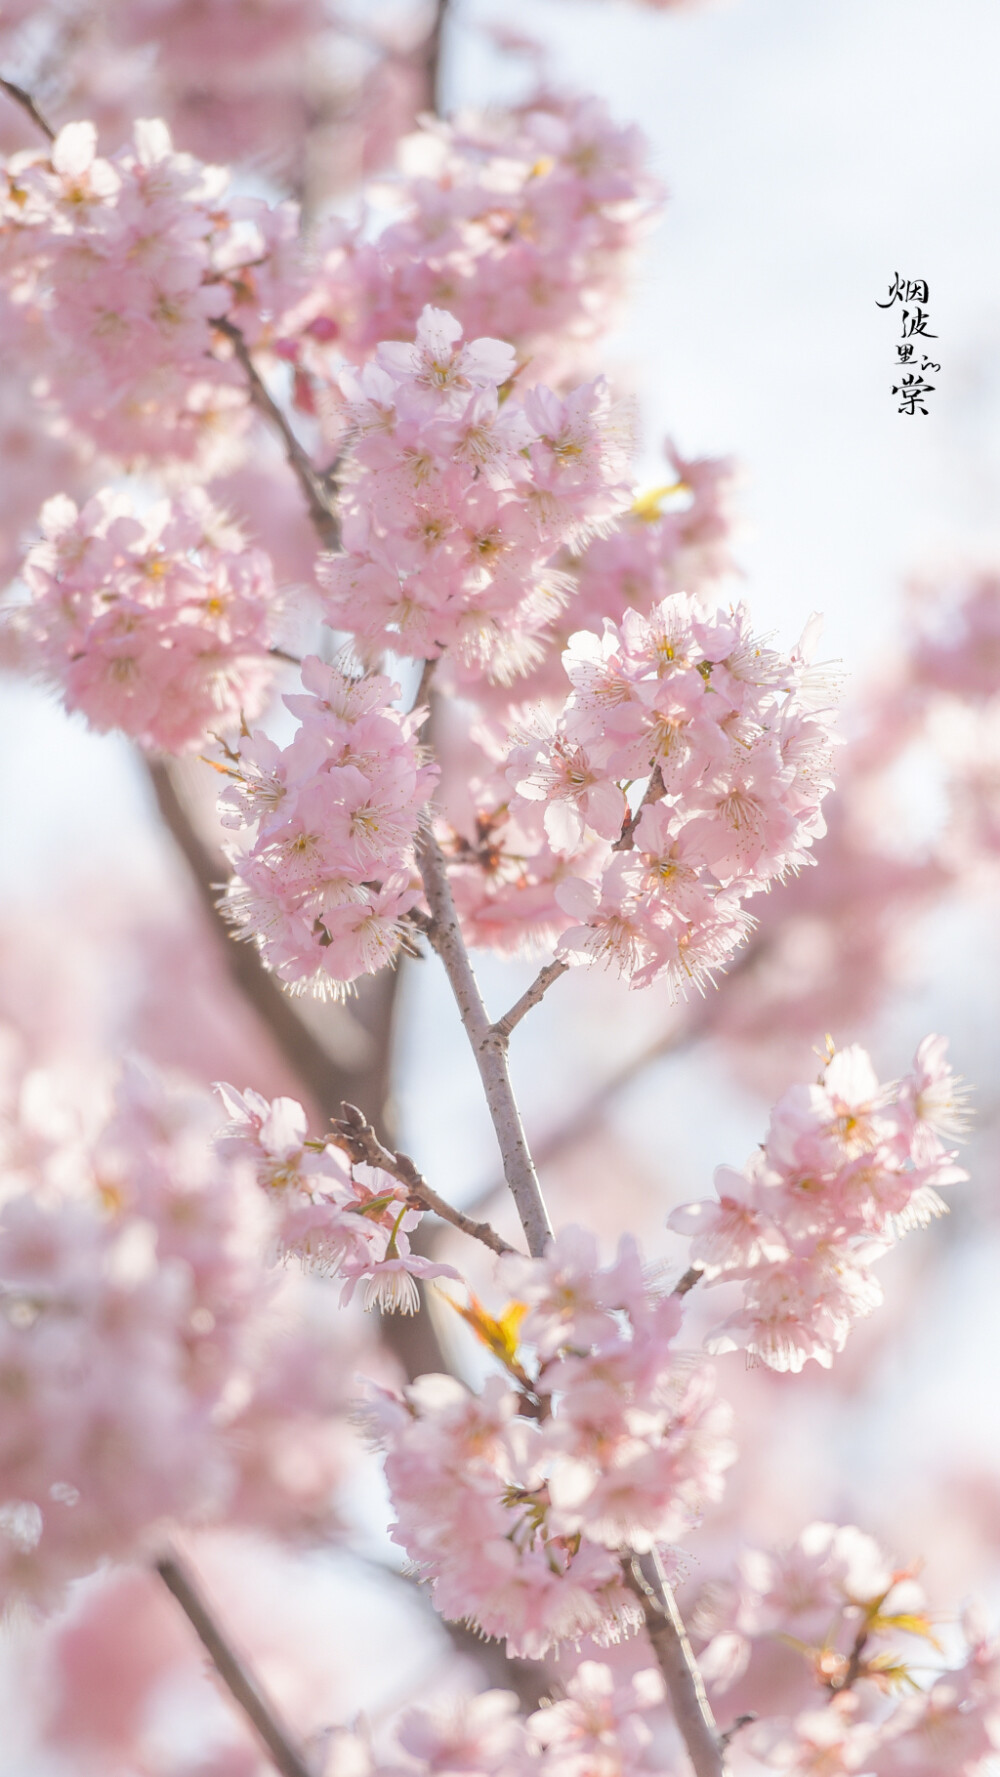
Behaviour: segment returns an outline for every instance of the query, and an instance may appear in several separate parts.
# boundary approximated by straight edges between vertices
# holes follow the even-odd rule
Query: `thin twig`
[[[756,1722],[759,1718],[755,1712],[744,1712],[736,1717],[730,1727],[720,1734],[719,1741],[721,1747],[726,1750],[733,1739],[743,1728]]]
[[[541,1256],[552,1232],[535,1168],[529,1151],[509,1075],[506,1040],[491,1024],[466,951],[452,897],[444,857],[430,827],[418,839],[417,857],[431,914],[428,934],[445,967],[481,1078],[501,1153],[505,1179],[513,1195],[531,1255]]]
[[[493,1031],[505,1041],[511,1032],[527,1013],[539,1003],[550,986],[568,971],[569,965],[564,962],[557,960],[542,968],[535,980],[506,1013],[493,1024]]]
[[[464,1233],[480,1241],[499,1255],[516,1251],[488,1223],[478,1222],[444,1200],[426,1181],[407,1154],[388,1149],[380,1140],[369,1121],[357,1107],[345,1102],[341,1108],[341,1116],[333,1121],[333,1140],[355,1161],[377,1167],[387,1172],[406,1187],[414,1208],[431,1211]]]
[[[659,764],[656,764],[650,776],[645,792],[636,810],[626,821],[619,837],[611,847],[614,852],[633,849],[635,830],[645,809],[664,798],[666,791]]]
[[[310,518],[324,549],[337,552],[340,547],[340,527],[338,518],[330,503],[330,494],[323,478],[296,437],[284,413],[273,399],[255,366],[245,339],[240,329],[225,317],[217,317],[212,320],[213,328],[231,342],[236,357],[246,377],[253,403],[279,434],[284,444],[287,459],[304,493]]]
[[[842,1676],[831,1680],[828,1687],[834,1694],[851,1690],[864,1670],[863,1654],[870,1636],[870,1629],[867,1622],[863,1622],[858,1631]]]
[[[30,94],[24,88],[7,78],[0,76],[0,88],[17,104],[21,107],[33,122],[45,135],[50,142],[55,141],[57,133],[47,120]]]
[[[696,1777],[726,1777],[725,1743],[717,1727],[698,1666],[671,1589],[657,1557],[631,1557],[622,1562],[623,1579],[642,1604],[647,1630],[669,1696],[676,1723],[686,1745]]]
[[[704,1266],[693,1264],[685,1271],[671,1293],[676,1296],[683,1297],[696,1285],[704,1274]]]
[[[216,1670],[236,1704],[252,1725],[282,1777],[316,1777],[301,1752],[297,1749],[274,1709],[265,1699],[259,1685],[225,1637],[192,1579],[174,1555],[168,1555],[156,1563],[157,1572],[184,1612],[207,1652]]]

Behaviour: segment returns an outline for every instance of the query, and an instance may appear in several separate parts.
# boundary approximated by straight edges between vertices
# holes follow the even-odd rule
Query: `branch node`
[[[476,1221],[446,1201],[428,1184],[408,1155],[388,1148],[380,1140],[371,1124],[358,1107],[346,1102],[341,1105],[341,1116],[332,1122],[332,1139],[348,1156],[352,1162],[370,1165],[390,1174],[406,1189],[410,1208],[435,1214],[465,1234],[478,1240],[499,1255],[515,1250],[488,1223]]]

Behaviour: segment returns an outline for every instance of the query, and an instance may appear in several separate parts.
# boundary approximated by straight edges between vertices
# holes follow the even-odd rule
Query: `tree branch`
[[[56,139],[56,132],[39,109],[35,101],[27,91],[7,78],[0,76],[0,90],[4,91],[29,117],[32,121],[44,134],[51,143]]]
[[[699,1669],[671,1589],[657,1557],[644,1558],[652,1572],[647,1572],[636,1555],[623,1560],[623,1577],[642,1605],[647,1631],[666,1686],[677,1725],[689,1754],[696,1777],[727,1777],[723,1738],[719,1733]]]
[[[621,834],[611,847],[614,852],[633,849],[635,830],[645,809],[663,799],[666,792],[660,766],[656,763],[651,774],[644,794],[637,809],[624,823]]]
[[[468,957],[452,899],[445,860],[429,827],[416,848],[431,916],[429,936],[444,963],[483,1083],[503,1159],[505,1176],[515,1200],[532,1256],[541,1256],[551,1232],[548,1217],[509,1080],[506,1035],[490,1023]],[[641,1600],[649,1636],[671,1700],[677,1725],[687,1747],[696,1777],[727,1777],[723,1749],[701,1677],[673,1596],[656,1556],[652,1556],[657,1590],[653,1590],[637,1555],[627,1555],[621,1565],[626,1582]],[[682,1292],[691,1285],[682,1278]]]
[[[516,1251],[489,1224],[476,1221],[448,1203],[428,1184],[407,1155],[389,1150],[382,1144],[368,1120],[357,1107],[346,1102],[341,1106],[342,1116],[333,1120],[334,1141],[346,1151],[352,1160],[377,1167],[389,1173],[407,1188],[414,1208],[431,1211],[464,1233],[480,1241],[499,1255]]]
[[[542,968],[535,980],[507,1012],[493,1024],[492,1029],[497,1036],[506,1042],[511,1032],[527,1013],[542,1000],[548,988],[568,970],[569,964],[556,960]]]
[[[254,364],[245,339],[240,329],[224,316],[212,320],[212,326],[230,342],[248,383],[253,404],[279,434],[283,442],[287,459],[302,488],[311,521],[324,549],[336,552],[340,547],[340,525],[323,478],[296,437],[285,415],[271,396]]]
[[[424,63],[426,87],[426,108],[438,116],[442,116],[442,82],[445,27],[451,0],[436,0],[434,20],[424,45]]]
[[[218,907],[223,861],[199,838],[181,801],[166,760],[149,760],[146,767],[161,818],[186,862],[202,908],[212,923],[223,961],[234,987],[251,1005],[319,1112],[327,1113],[345,1098],[363,1095],[366,1109],[373,1115],[381,1115],[386,1067],[381,1065],[370,1089],[361,1074],[338,1066],[320,1040],[310,1032],[274,979],[264,968],[253,945],[235,940]]]
[[[704,1274],[704,1267],[694,1263],[686,1270],[672,1290],[672,1294],[679,1297],[683,1297],[695,1287]]]
[[[668,1029],[619,1065],[589,1092],[573,1113],[532,1144],[537,1166],[544,1166],[574,1145],[598,1122],[621,1092],[658,1060],[683,1051],[712,1034],[712,1000],[706,998],[696,1002],[694,1015],[688,1023]],[[719,991],[724,991],[724,984],[752,971],[768,952],[767,940],[750,940],[738,962],[722,978]],[[506,1179],[496,1178],[475,1195],[468,1209],[479,1211],[505,1188]]]
[[[338,1063],[295,1011],[293,1003],[264,968],[254,945],[236,941],[218,906],[223,859],[200,839],[177,792],[167,761],[145,762],[161,816],[188,866],[197,895],[220,949],[220,957],[233,985],[258,1016],[320,1117],[328,1115],[345,1099],[360,1101],[364,1113],[391,1127],[390,1083],[393,1027],[399,970],[386,969],[363,983],[353,1004],[354,1016],[372,1042],[372,1059],[356,1070]],[[411,1381],[423,1372],[447,1370],[448,1364],[429,1313],[410,1318],[386,1313],[381,1318],[381,1334]],[[418,1230],[413,1242],[414,1250],[422,1250]]]
[[[438,844],[429,826],[417,843],[417,857],[432,918],[426,930],[446,969],[459,1012],[479,1070],[501,1152],[505,1178],[513,1195],[532,1257],[542,1255],[552,1230],[510,1082],[506,1038],[491,1024],[468,957],[451,894],[446,865]]]
[[[175,1555],[171,1554],[156,1562],[156,1571],[187,1617],[234,1701],[252,1725],[282,1777],[316,1777],[301,1752],[297,1749],[273,1708],[265,1699],[259,1685],[226,1639],[193,1581]]]

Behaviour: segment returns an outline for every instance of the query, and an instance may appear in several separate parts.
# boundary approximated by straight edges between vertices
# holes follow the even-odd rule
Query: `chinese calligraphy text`
[[[928,409],[924,402],[937,386],[927,381],[927,375],[940,373],[941,365],[927,356],[921,341],[937,340],[937,334],[931,331],[929,310],[923,305],[929,304],[929,285],[924,279],[904,279],[896,272],[886,300],[875,305],[885,310],[900,302],[900,339],[896,342],[897,367],[907,367],[897,384],[892,385],[892,393],[900,398],[898,412],[913,416],[917,411],[926,417]]]

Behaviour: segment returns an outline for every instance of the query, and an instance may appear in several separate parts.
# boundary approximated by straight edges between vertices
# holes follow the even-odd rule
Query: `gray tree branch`
[[[316,1777],[271,1704],[265,1698],[258,1683],[222,1633],[195,1583],[175,1554],[169,1554],[156,1562],[156,1571],[185,1614],[235,1703],[253,1727],[282,1777]]]
[[[506,1038],[490,1021],[470,963],[453,902],[444,857],[429,825],[417,843],[417,857],[432,918],[426,930],[444,965],[481,1078],[500,1149],[505,1178],[517,1207],[531,1255],[541,1256],[552,1232],[535,1168],[526,1141],[509,1074]]]
[[[32,121],[45,135],[50,142],[54,141],[57,133],[40,110],[30,93],[20,86],[7,78],[0,76],[0,90],[4,91],[28,116]]]
[[[282,440],[287,460],[302,489],[310,519],[324,550],[336,552],[340,547],[340,525],[328,485],[296,437],[285,415],[270,394],[254,363],[245,339],[240,329],[225,317],[218,317],[211,322],[214,329],[229,341],[249,387],[252,403],[278,433]]]

